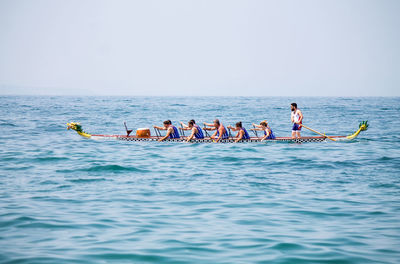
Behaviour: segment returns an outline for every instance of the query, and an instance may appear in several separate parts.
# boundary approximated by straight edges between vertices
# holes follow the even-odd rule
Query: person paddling
[[[167,120],[163,122],[164,127],[154,126],[154,128],[161,130],[167,130],[167,132],[165,136],[158,140],[159,142],[163,141],[168,138],[172,139],[176,138],[180,138],[180,136],[178,130],[174,125],[173,127],[171,120]]]
[[[264,132],[264,136],[261,139],[261,141],[263,141],[267,139],[274,139],[276,138],[272,130],[269,126],[267,121],[265,120],[261,122],[260,121],[260,125],[257,125],[253,123],[254,128],[255,126],[254,130],[259,130]]]
[[[194,138],[199,139],[204,139],[204,136],[202,130],[195,122],[193,119],[188,122],[188,125],[186,125],[182,122],[180,122],[182,125],[182,129],[185,130],[190,130],[192,131],[191,135],[185,140],[188,142]]]
[[[235,128],[231,126],[228,126],[228,128],[232,129],[234,131],[238,131],[238,135],[237,133],[235,143],[240,142],[238,141],[243,140],[250,139],[250,137],[248,133],[244,127],[243,129],[242,122],[237,122]]]
[[[216,130],[216,132],[209,138],[214,139],[216,138],[215,142],[219,142],[222,139],[226,139],[229,137],[226,129],[220,122],[218,119],[215,119],[213,123],[213,124],[208,123],[204,123],[205,126],[209,126],[210,127],[205,127],[204,130]]]
[[[301,125],[303,120],[303,115],[301,111],[297,108],[297,104],[296,103],[292,103],[291,106],[291,122],[293,123],[292,132],[292,138],[300,138]]]

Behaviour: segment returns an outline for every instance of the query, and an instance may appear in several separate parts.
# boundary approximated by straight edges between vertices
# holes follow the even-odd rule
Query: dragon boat
[[[152,136],[150,133],[150,129],[136,129],[136,135],[129,135],[133,130],[128,130],[125,123],[126,135],[114,135],[94,134],[90,134],[84,131],[83,130],[81,124],[76,122],[67,123],[67,129],[75,130],[79,135],[85,138],[90,139],[111,139],[127,141],[133,141],[137,142],[144,141],[158,141],[162,136],[156,131],[156,136]],[[355,139],[362,131],[366,131],[368,128],[368,121],[362,121],[359,125],[358,130],[352,134],[347,136],[329,136],[325,135],[317,136],[295,138],[289,137],[277,137],[274,139],[268,139],[261,141],[261,137],[250,137],[250,139],[241,140],[240,142],[250,142],[248,143],[256,142],[285,142],[294,143],[317,142],[321,142],[329,140],[336,141],[346,141]],[[203,139],[193,139],[189,142],[198,143],[212,143],[216,141],[208,136]],[[163,141],[170,142],[185,142],[187,137],[183,135],[181,138],[167,139]],[[231,136],[227,139],[222,139],[218,142],[223,143],[235,143],[235,138]]]

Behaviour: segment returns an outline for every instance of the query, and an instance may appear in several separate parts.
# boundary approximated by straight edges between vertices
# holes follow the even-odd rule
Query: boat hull
[[[261,138],[256,137],[252,137],[248,139],[241,140],[240,142],[245,143],[256,143],[279,142],[299,143],[314,142],[322,142],[328,140],[335,141],[352,140],[358,136],[361,131],[367,130],[368,126],[367,121],[361,122],[357,131],[352,134],[348,136],[332,136],[302,137],[298,138],[286,137],[278,137],[274,139],[268,139],[261,141]],[[80,123],[72,122],[67,124],[67,129],[71,129],[76,131],[80,135],[85,138],[98,139],[107,139],[127,141],[140,142],[158,141],[162,137],[156,136],[143,137],[133,136],[129,136],[130,130],[128,135],[114,135],[92,134],[87,133],[83,131]],[[210,137],[207,137],[203,139],[193,139],[189,142],[194,143],[216,143],[215,139],[211,139]],[[184,135],[183,137],[174,139],[165,139],[164,142],[184,142],[188,139]],[[232,137],[220,140],[218,143],[233,143],[237,140]]]
[[[322,137],[302,137],[298,138],[284,137],[278,137],[275,139],[267,139],[262,142],[260,138],[252,137],[249,139],[241,140],[240,143],[256,143],[279,142],[299,143],[314,142],[322,142],[327,140],[329,138],[320,136]],[[140,142],[159,141],[160,137],[151,136],[151,137],[142,138],[134,136],[116,135],[91,135],[93,139],[114,139],[124,141]],[[207,138],[202,139],[193,139],[189,142],[194,143],[215,143],[215,139]],[[165,139],[164,142],[185,142],[187,137],[182,137],[177,139]],[[227,139],[221,139],[218,143],[234,143],[236,139],[234,138]],[[346,136],[335,136],[330,138],[341,139],[346,139]]]

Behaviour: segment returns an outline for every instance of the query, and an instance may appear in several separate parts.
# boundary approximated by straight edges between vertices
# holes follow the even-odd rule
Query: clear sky
[[[295,96],[400,96],[400,0],[381,0],[272,0],[197,0],[125,0],[62,0],[0,0],[0,94],[105,95],[212,95]]]

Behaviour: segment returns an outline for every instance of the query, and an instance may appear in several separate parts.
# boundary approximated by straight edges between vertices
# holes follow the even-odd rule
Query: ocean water
[[[400,263],[400,98],[238,97],[59,97],[3,96],[0,100],[0,263]],[[241,121],[249,129],[252,122],[268,119],[277,136],[290,136],[290,105],[295,100],[305,116],[304,124],[329,135],[348,135],[357,129],[360,121],[368,120],[371,127],[352,142],[288,143],[197,144],[87,140],[66,129],[66,123],[72,121],[81,122],[85,131],[92,133],[124,134],[123,121],[131,128],[150,127],[170,118],[175,124],[194,118],[198,123],[210,122],[217,117],[226,125]],[[308,131],[303,131],[303,135],[314,135]]]

